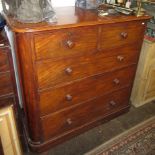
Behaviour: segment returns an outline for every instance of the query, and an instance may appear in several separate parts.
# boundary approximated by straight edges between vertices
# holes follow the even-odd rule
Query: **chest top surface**
[[[8,24],[14,32],[18,32],[22,33],[29,32],[35,32],[44,31],[48,30],[65,28],[72,27],[76,27],[83,26],[104,24],[117,23],[125,22],[130,21],[145,20],[150,19],[150,16],[146,15],[139,17],[137,17],[133,15],[128,16],[126,15],[120,14],[116,16],[117,15],[111,15],[103,17],[99,17],[97,11],[98,10],[84,10],[79,8],[73,7],[57,7],[59,8],[55,8],[55,10],[58,20],[57,18],[57,23],[52,23],[42,22],[34,24],[27,24],[18,22],[18,21],[11,17],[6,17],[7,22]]]

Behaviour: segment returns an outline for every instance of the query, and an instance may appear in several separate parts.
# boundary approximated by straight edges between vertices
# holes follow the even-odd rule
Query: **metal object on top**
[[[75,5],[77,7],[79,7],[83,9],[96,9],[102,2],[102,0],[76,0]]]

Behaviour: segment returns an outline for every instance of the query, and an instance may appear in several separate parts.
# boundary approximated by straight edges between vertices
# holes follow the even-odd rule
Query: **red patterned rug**
[[[155,117],[153,117],[139,124],[123,133],[117,136],[96,148],[89,152],[84,155],[155,155]]]

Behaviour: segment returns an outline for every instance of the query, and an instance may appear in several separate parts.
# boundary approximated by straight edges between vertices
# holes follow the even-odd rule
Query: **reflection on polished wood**
[[[49,24],[45,22],[43,22],[35,24],[29,24],[21,23],[10,17],[6,17],[9,25],[12,29],[13,31],[18,32],[33,32],[50,30],[54,29],[67,28],[82,26],[89,25],[104,24],[131,21],[131,20],[134,21],[147,19],[150,17],[147,15],[145,15],[137,18],[136,16],[128,16],[124,15],[112,16],[98,17],[97,11],[95,9],[94,11],[88,10],[84,10],[79,8],[71,7],[61,7],[59,8],[53,8],[55,9],[58,20],[57,23],[53,24]]]

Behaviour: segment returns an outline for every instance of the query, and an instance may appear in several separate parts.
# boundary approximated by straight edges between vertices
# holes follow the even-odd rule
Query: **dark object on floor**
[[[126,131],[119,135],[115,137],[109,141],[103,144],[89,152],[84,155],[88,155],[129,155],[133,154],[140,155],[145,155],[155,149],[155,116],[137,125],[131,129]]]

